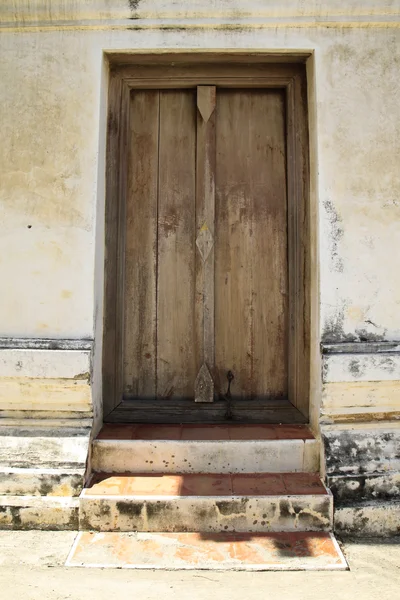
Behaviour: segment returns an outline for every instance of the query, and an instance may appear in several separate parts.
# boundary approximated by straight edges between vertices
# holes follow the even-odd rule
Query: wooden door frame
[[[309,415],[310,361],[310,293],[309,208],[309,163],[306,72],[305,65],[306,56],[271,55],[260,53],[167,53],[115,54],[109,55],[110,67],[108,106],[106,168],[104,319],[103,348],[103,415],[111,421],[110,414],[122,400],[123,378],[123,308],[125,229],[124,225],[127,182],[129,115],[130,91],[134,89],[194,88],[198,85],[214,85],[227,88],[276,88],[286,90],[286,113],[288,236],[289,322],[288,387],[290,400],[307,422]]]

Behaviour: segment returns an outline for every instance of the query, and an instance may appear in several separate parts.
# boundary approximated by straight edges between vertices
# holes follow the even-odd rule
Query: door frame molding
[[[286,99],[286,132],[287,166],[289,310],[288,386],[290,403],[308,420],[309,416],[310,362],[310,267],[309,151],[307,107],[307,86],[305,62],[309,55],[298,55],[232,52],[170,52],[160,53],[151,52],[134,54],[108,54],[110,65],[108,99],[106,162],[104,320],[103,339],[103,413],[106,418],[122,401],[123,359],[123,293],[124,289],[125,207],[127,184],[129,113],[130,90],[135,89],[193,88],[199,85],[216,85],[220,87],[273,88],[285,89]]]

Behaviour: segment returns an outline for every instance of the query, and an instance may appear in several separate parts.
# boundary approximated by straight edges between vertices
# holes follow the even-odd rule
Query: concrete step
[[[79,507],[79,500],[77,497],[47,496],[33,496],[23,495],[17,496],[5,495],[0,497],[0,529],[21,530],[39,529],[44,530],[76,530],[79,525],[78,517]]]
[[[120,473],[129,472],[154,473],[213,473],[217,474],[244,473],[317,472],[319,468],[320,445],[305,425],[209,425],[106,425],[93,443],[92,469],[97,472]]]
[[[32,468],[10,468],[0,467],[0,495],[27,496],[56,496],[60,497],[79,496],[82,490],[84,481],[85,469],[78,469]]]
[[[197,533],[108,533],[80,532],[77,537],[66,562],[66,567],[79,567],[180,570],[241,570],[245,571],[318,570],[347,570],[347,563],[333,535],[325,532],[267,533],[252,534],[242,533],[215,533],[209,536]]]
[[[84,428],[71,428],[63,427],[51,429],[47,428],[35,429],[28,426],[24,428],[0,427],[0,467],[5,468],[13,467],[22,469],[35,468],[39,465],[43,469],[85,469],[90,437],[90,429]]]
[[[183,532],[281,532],[304,531],[331,531],[333,522],[333,507],[332,496],[322,483],[318,475],[309,473],[209,474],[181,474],[177,475],[132,473],[120,475],[96,474],[80,497],[80,529],[100,531]]]

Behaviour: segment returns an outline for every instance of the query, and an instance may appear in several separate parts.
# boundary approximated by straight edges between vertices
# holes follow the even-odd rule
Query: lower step
[[[80,532],[65,565],[71,567],[85,567],[184,570],[193,569],[261,571],[290,570],[344,570],[348,568],[342,553],[334,537],[329,533],[298,533],[246,534],[214,534],[210,536],[193,533],[104,533]]]
[[[333,498],[316,474],[296,473],[277,474],[265,473],[240,475],[150,475],[130,474],[119,476],[96,475],[88,488],[83,491],[80,498],[80,529],[100,531],[181,532],[261,532],[328,531],[332,529],[333,517]]]
[[[10,468],[0,467],[0,494],[16,496],[48,496],[55,497],[78,496],[82,490],[84,481],[85,469],[43,468]]]
[[[0,529],[13,530],[28,530],[32,529],[51,530],[76,530],[79,525],[78,515],[79,509],[79,501],[77,497],[36,496],[27,496],[23,495],[19,496],[4,495],[0,497]]]

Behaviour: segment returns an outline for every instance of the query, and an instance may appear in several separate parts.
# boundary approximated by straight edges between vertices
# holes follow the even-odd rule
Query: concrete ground
[[[207,600],[211,598],[221,600],[320,600],[393,600],[400,597],[400,540],[366,540],[348,541],[342,545],[351,569],[349,572],[220,572],[198,571],[185,572],[85,569],[67,569],[63,565],[76,534],[72,532],[42,532],[38,531],[12,532],[0,531],[0,600],[55,600],[68,599],[91,600],[148,599],[167,600],[174,599]]]

